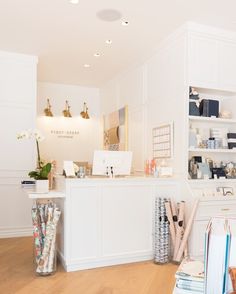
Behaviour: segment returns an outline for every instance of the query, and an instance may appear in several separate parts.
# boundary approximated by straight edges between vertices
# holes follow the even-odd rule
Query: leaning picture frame
[[[163,123],[153,128],[152,132],[153,146],[153,158],[156,159],[163,159],[167,158],[169,159],[173,158],[174,154],[174,134],[173,132],[174,128],[174,124],[172,120],[171,122]]]

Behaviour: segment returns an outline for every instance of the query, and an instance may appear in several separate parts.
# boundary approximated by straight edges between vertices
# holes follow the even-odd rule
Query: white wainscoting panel
[[[35,167],[35,142],[32,140],[17,140],[17,133],[25,129],[35,128],[36,112],[36,86],[37,58],[33,56],[29,56],[5,52],[0,51],[0,133],[1,141],[0,164],[0,237],[14,237],[32,235],[32,230],[31,211],[32,201],[28,199],[26,195],[21,188],[20,182],[27,177],[28,172]]]

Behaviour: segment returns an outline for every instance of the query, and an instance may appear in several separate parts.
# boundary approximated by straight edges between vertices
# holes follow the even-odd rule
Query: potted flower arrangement
[[[35,170],[31,171],[28,173],[29,177],[34,178],[36,181],[36,192],[40,192],[43,193],[48,192],[49,188],[49,183],[48,176],[51,170],[51,163],[48,163],[44,164],[41,160],[39,146],[39,142],[43,140],[44,138],[40,133],[38,130],[29,130],[27,131],[22,131],[21,133],[17,134],[17,139],[34,139],[36,143],[37,151],[37,167]]]

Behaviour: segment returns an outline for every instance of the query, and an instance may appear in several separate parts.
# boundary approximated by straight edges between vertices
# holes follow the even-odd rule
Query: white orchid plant
[[[43,135],[41,134],[39,130],[35,129],[36,130],[25,130],[17,134],[17,139],[33,139],[36,141],[37,153],[37,166],[36,170],[32,171],[31,171],[28,173],[29,177],[36,179],[34,180],[39,180],[48,179],[48,176],[51,170],[51,163],[48,163],[44,164],[41,160],[39,146],[39,142],[45,139]]]

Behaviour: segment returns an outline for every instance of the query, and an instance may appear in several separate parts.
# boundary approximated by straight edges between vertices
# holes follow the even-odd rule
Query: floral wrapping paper
[[[36,266],[36,272],[40,274],[40,273],[49,274],[54,271],[54,261],[56,257],[56,245],[55,247],[56,239],[56,232],[57,224],[61,215],[61,211],[57,208],[55,204],[51,202],[47,204],[41,204],[37,203],[32,209],[33,234],[34,238],[34,247]]]

